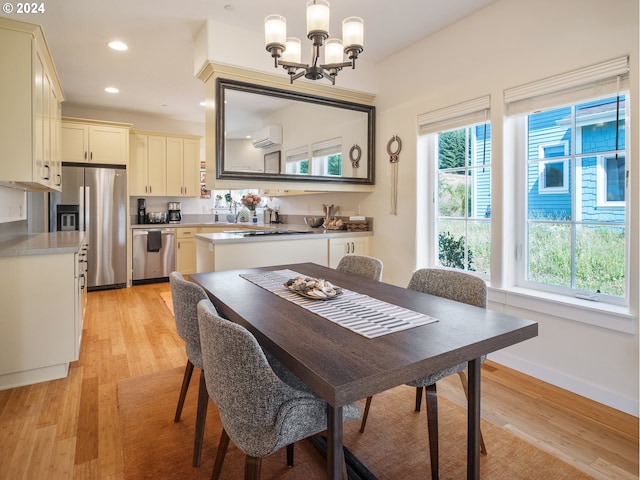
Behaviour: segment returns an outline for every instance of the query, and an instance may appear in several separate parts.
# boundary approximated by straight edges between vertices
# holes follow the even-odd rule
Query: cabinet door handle
[[[355,253],[355,247],[354,242],[351,242],[351,252],[354,253]]]
[[[347,241],[347,252],[345,253],[349,254],[350,252],[350,245]]]
[[[86,150],[84,153],[84,160],[87,160],[88,153]]]
[[[90,162],[93,158],[93,154],[91,151],[90,156]]]
[[[50,169],[49,165],[44,165],[45,170],[46,168],[46,173],[43,177],[44,180],[49,180],[50,170]]]
[[[58,186],[62,185],[61,184],[61,176],[62,175],[58,174],[55,176],[57,177],[56,184]]]

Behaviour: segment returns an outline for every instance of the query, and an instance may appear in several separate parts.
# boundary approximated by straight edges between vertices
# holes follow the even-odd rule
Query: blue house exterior
[[[624,157],[625,139],[624,109],[626,104],[622,96],[618,104],[616,97],[575,106],[575,143],[577,147],[573,152],[572,117],[572,106],[529,115],[528,120],[528,210],[530,219],[560,221],[572,219],[572,197],[575,192],[575,222],[623,223],[625,219],[624,203],[625,161]]]

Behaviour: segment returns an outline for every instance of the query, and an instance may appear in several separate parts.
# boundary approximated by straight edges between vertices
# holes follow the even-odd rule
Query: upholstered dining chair
[[[417,270],[412,276],[407,288],[412,290],[437,296],[465,303],[486,309],[486,284],[481,278],[459,271],[443,269],[434,269],[426,268]],[[424,388],[426,399],[432,480],[437,480],[439,476],[438,459],[438,430],[436,381],[455,373],[459,375],[465,395],[468,400],[468,385],[466,376],[464,372],[468,363],[464,362],[455,366],[406,384],[416,388],[415,412],[421,411],[422,393]],[[364,432],[372,398],[368,396],[361,424],[360,432]],[[486,455],[486,450],[482,434],[480,433],[481,452]],[[486,356],[482,356],[481,363],[485,360]]]
[[[206,292],[198,285],[185,279],[179,272],[174,271],[169,276],[176,327],[179,335],[185,342],[185,348],[187,356],[187,363],[185,369],[177,407],[175,413],[174,422],[180,421],[181,414],[193,371],[195,366],[201,370],[199,384],[193,457],[192,464],[197,467],[200,463],[208,403],[209,399],[206,387],[203,369],[197,311],[197,305],[199,301],[208,298]]]
[[[309,437],[326,429],[326,402],[307,390],[299,390],[286,383],[274,372],[256,339],[250,332],[240,325],[219,317],[209,299],[198,303],[198,312],[206,385],[210,396],[218,408],[223,427],[211,479],[219,478],[230,439],[245,455],[245,479],[260,479],[262,459],[286,445],[288,466],[293,466],[293,442]],[[358,419],[361,411],[354,405],[346,405],[343,410],[344,421]]]
[[[336,270],[361,276],[370,279],[380,281],[382,278],[383,265],[382,261],[376,258],[369,256],[352,254],[348,254],[341,258],[341,259],[336,267]]]

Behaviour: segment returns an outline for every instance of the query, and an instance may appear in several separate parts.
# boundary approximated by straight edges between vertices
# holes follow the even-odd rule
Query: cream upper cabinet
[[[166,137],[167,149],[167,196],[188,196],[192,197],[200,195],[200,170],[199,166],[200,158],[199,139],[195,138],[175,137]]]
[[[352,236],[354,237],[344,236],[346,237],[334,238],[329,239],[329,265],[331,268],[335,268],[342,257],[348,254],[369,255],[370,249],[370,236]]]
[[[50,53],[40,26],[0,17],[0,183],[29,190],[54,191],[61,189],[61,170],[58,153],[60,103],[64,97]]]
[[[167,182],[166,178],[167,170],[166,140],[164,136],[149,135],[132,132],[130,138],[129,189],[130,195],[135,196],[165,196],[166,192]]]
[[[131,124],[118,124],[110,122],[99,122],[66,118],[62,120],[61,158],[64,162],[105,164],[128,165],[129,157],[129,131]]]
[[[184,197],[196,197],[200,195],[200,137],[179,135],[167,135],[156,132],[140,131],[131,131],[130,140],[130,163],[129,174],[130,196],[161,196]]]

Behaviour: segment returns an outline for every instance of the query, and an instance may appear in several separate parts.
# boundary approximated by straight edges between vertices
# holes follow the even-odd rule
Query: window
[[[434,208],[431,218],[429,232],[433,236],[429,243],[434,245],[437,255],[430,260],[429,264],[469,271],[488,276],[490,269],[491,203],[491,125],[487,120],[490,97],[482,98],[419,116],[420,130],[426,143],[433,146],[427,155],[427,161],[435,179]]]
[[[332,139],[312,144],[312,175],[329,176],[342,176],[342,138],[334,138]]]
[[[541,160],[539,164],[539,173],[538,192],[541,194],[550,194],[568,192],[568,160],[550,161],[543,161]],[[540,159],[563,157],[567,156],[568,142],[562,142],[555,144],[541,145],[538,147],[539,153],[538,155]]]
[[[625,158],[623,154],[619,154],[612,156],[600,156],[598,161],[597,182],[597,205],[600,207],[620,207],[624,206],[625,196],[625,185],[626,177]]]
[[[298,147],[286,151],[285,156],[285,173],[297,175],[309,175],[309,154],[308,147]]]
[[[626,202],[627,154],[626,128],[627,120],[628,59],[624,57],[601,64],[505,91],[505,101],[514,147],[514,160],[522,173],[518,182],[523,197],[516,210],[516,219],[523,218],[518,227],[518,250],[522,253],[517,261],[516,277],[518,286],[568,295],[598,294],[598,300],[616,304],[628,304],[628,244],[628,219]]]

